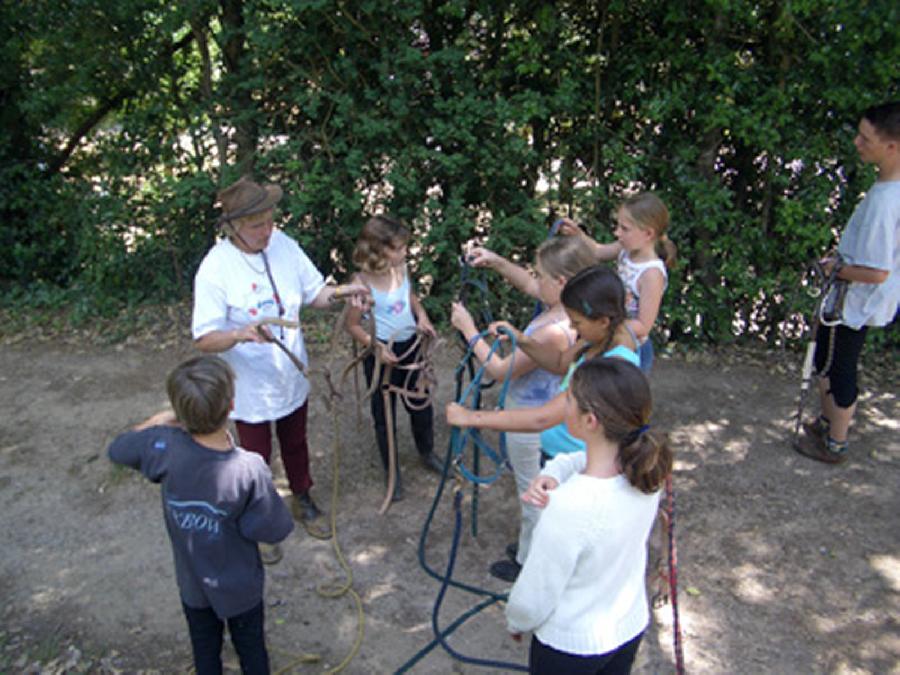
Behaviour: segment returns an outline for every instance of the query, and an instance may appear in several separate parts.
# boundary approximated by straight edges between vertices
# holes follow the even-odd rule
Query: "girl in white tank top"
[[[372,352],[363,362],[368,387],[376,377],[380,384],[371,397],[370,402],[378,448],[386,474],[389,466],[388,417],[381,389],[388,366],[396,366],[390,369],[390,383],[399,388],[415,388],[420,371],[415,371],[408,377],[408,371],[398,367],[415,362],[419,348],[414,349],[417,330],[430,337],[436,336],[435,330],[411,285],[406,266],[407,243],[410,235],[408,228],[399,221],[386,216],[375,216],[364,225],[352,258],[358,269],[355,280],[368,286],[373,297],[372,319],[375,323],[375,341]],[[442,472],[443,464],[433,453],[433,407],[415,399],[404,400],[410,419],[414,441],[424,467],[433,472]],[[346,330],[361,346],[368,347],[372,338],[362,325],[362,310],[350,308],[347,315]],[[393,501],[399,501],[404,495],[397,458]],[[392,393],[389,398],[391,425],[396,439],[396,395]]]

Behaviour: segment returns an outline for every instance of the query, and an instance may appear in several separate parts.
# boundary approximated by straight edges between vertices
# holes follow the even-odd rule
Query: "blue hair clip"
[[[626,447],[638,441],[642,435],[650,429],[650,424],[645,424],[636,429],[625,436],[624,439],[623,447]]]
[[[590,317],[593,311],[591,306],[587,300],[582,299],[582,308],[585,316]]]

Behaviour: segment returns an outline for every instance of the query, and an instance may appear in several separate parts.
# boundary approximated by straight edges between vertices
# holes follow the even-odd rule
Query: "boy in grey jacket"
[[[273,544],[285,539],[293,529],[293,520],[273,485],[270,471],[261,456],[236,447],[227,427],[234,396],[234,376],[229,366],[218,357],[205,355],[189,359],[173,370],[167,380],[167,389],[173,410],[156,414],[114,440],[108,450],[111,461],[140,471],[151,481],[160,484],[164,517],[173,551],[177,581],[190,633],[197,675],[222,672],[221,651],[225,620],[244,673],[269,673],[269,665],[264,636],[263,588],[264,574],[257,543],[261,542]]]

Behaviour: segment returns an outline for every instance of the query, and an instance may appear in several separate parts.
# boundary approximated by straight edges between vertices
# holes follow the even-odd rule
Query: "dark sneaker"
[[[426,454],[421,456],[421,460],[424,467],[430,471],[439,474],[443,474],[443,463],[432,451]]]
[[[262,563],[266,565],[272,565],[277,563],[283,558],[283,552],[281,546],[278,544],[273,544],[259,543],[259,549]]]
[[[518,542],[512,542],[506,546],[505,551],[506,554],[509,559],[515,562],[517,561],[518,547]]]
[[[398,475],[395,482],[394,489],[392,497],[391,502],[394,503],[402,501],[405,497],[405,493],[402,480],[399,474]],[[387,478],[385,481],[385,486],[387,486]]]
[[[824,441],[818,440],[809,435],[805,435],[794,444],[794,449],[799,453],[805,456],[820,462],[832,464],[840,464],[845,462],[848,456],[848,447],[846,443],[838,443],[827,437]]]
[[[489,570],[491,575],[497,578],[510,583],[515,582],[522,568],[517,562],[506,559],[495,562],[491,565]]]
[[[804,422],[802,425],[804,432],[818,443],[822,443],[824,444],[828,436],[829,428],[829,424],[826,418],[820,416],[811,422]]]
[[[322,513],[312,499],[308,492],[300,494],[295,494],[293,498],[293,514],[296,519],[304,522],[314,520],[320,517]]]

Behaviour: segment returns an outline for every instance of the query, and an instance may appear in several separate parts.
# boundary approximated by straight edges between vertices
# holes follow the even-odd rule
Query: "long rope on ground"
[[[407,671],[439,644],[454,658],[469,663],[510,670],[527,671],[526,667],[518,664],[468,657],[451,648],[446,639],[460,626],[489,606],[507,600],[507,595],[454,580],[452,574],[455,564],[462,524],[461,506],[464,473],[460,470],[466,437],[458,427],[453,427],[445,456],[441,478],[421,533],[418,548],[418,556],[421,567],[427,574],[442,583],[432,613],[432,627],[435,637],[401,666],[396,672],[402,673]],[[426,557],[428,535],[452,465],[457,469],[454,496],[455,525],[448,563],[444,572],[440,573],[429,566]],[[439,627],[438,616],[446,591],[451,587],[487,597],[460,616],[443,630]],[[477,400],[486,366],[482,365],[472,376],[472,381],[467,387],[463,387],[463,377],[473,358],[472,348],[468,348],[455,373],[456,387],[455,398],[457,402],[464,403],[471,398]],[[501,462],[497,465],[502,469],[506,462],[504,452],[500,451]],[[473,522],[477,517],[477,509],[473,504]],[[512,370],[511,366],[506,375],[507,384]],[[492,348],[498,348],[499,339]],[[492,451],[492,456],[499,456]],[[477,468],[474,475],[478,477]]]
[[[354,602],[357,620],[357,629],[354,641],[350,649],[343,659],[334,667],[323,672],[331,674],[342,672],[358,653],[363,642],[365,629],[365,617],[362,600],[353,587],[354,580],[352,569],[347,562],[340,545],[337,527],[337,516],[339,497],[339,471],[341,454],[340,417],[337,413],[337,403],[343,398],[333,383],[331,372],[331,361],[321,371],[329,391],[324,397],[325,404],[332,417],[334,441],[332,459],[332,482],[330,504],[329,532],[321,532],[304,523],[306,531],[311,535],[320,539],[331,539],[334,554],[345,575],[344,580],[322,583],[316,587],[317,594],[325,598],[336,599],[348,594]],[[292,658],[289,663],[276,671],[274,675],[282,675],[305,663],[319,662],[322,656],[315,654],[294,654],[280,650],[273,650]],[[273,342],[285,352],[300,372],[308,377],[307,370],[297,356],[292,354],[278,339],[257,327],[258,332],[269,341]],[[346,306],[339,316],[335,326],[335,331],[341,330],[346,312]],[[331,354],[332,358],[336,354],[335,345],[336,337],[333,336]],[[298,322],[287,322],[289,327],[299,327]],[[267,322],[283,325],[280,319]],[[343,369],[346,373],[352,364]]]
[[[451,629],[441,630],[439,624],[439,614],[442,603],[448,589],[455,565],[462,528],[462,512],[461,505],[463,496],[462,483],[458,482],[454,491],[453,505],[454,513],[454,527],[451,546],[445,573],[442,578],[442,583],[432,613],[432,628],[436,639],[415,655],[395,672],[401,673],[405,672],[417,662],[438,642],[453,658],[465,663],[492,668],[528,672],[528,666],[495,660],[472,657],[462,654],[451,647],[446,639],[458,626],[462,625],[462,621],[454,622]],[[488,602],[483,602],[476,606],[477,612],[467,614],[466,619],[497,601],[499,598],[489,598]]]

